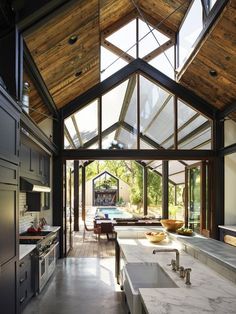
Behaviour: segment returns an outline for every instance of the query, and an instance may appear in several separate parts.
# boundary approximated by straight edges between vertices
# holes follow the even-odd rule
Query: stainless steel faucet
[[[173,247],[173,249],[169,248],[164,248],[162,249],[157,249],[153,250],[153,254],[159,253],[162,252],[175,252],[176,254],[175,267],[173,267],[173,263],[174,265],[173,261],[171,262],[172,268],[172,269],[176,271],[177,270],[179,270],[179,253],[178,249],[174,249]]]

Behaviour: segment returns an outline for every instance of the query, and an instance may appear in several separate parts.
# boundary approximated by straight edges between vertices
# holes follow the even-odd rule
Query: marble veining
[[[198,313],[212,313],[231,314],[236,313],[236,285],[214,271],[209,267],[203,264],[188,254],[181,250],[181,244],[177,241],[155,244],[150,243],[145,239],[118,239],[119,244],[127,263],[139,262],[143,263],[148,262],[157,262],[175,282],[179,288],[139,288],[141,299],[147,312],[152,314],[164,313],[168,314],[189,313],[193,314]],[[167,265],[175,255],[171,252],[152,254],[153,248],[168,247],[177,247],[180,251],[180,265],[186,268],[189,267],[192,269],[191,276],[191,286],[186,286],[184,279],[180,278],[178,273],[171,270],[171,267]]]
[[[36,248],[36,245],[26,244],[20,244],[19,247],[19,260],[21,260],[22,259]]]

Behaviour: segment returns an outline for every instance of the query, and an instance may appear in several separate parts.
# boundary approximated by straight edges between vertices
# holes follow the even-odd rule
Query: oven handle
[[[59,242],[56,242],[55,245],[54,245],[49,249],[50,250],[45,253],[47,254],[43,254],[42,256],[39,256],[39,259],[42,260],[46,258],[59,244]]]

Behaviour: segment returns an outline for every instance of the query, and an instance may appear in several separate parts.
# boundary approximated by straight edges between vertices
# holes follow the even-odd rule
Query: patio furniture
[[[101,228],[101,234],[106,234],[108,242],[109,240],[113,240],[116,238],[113,236],[115,233],[113,227],[113,226],[112,222],[103,222],[100,224]],[[110,238],[109,236],[111,233],[112,237]]]
[[[83,239],[83,243],[85,238],[85,234],[86,230],[88,232],[94,232],[92,233],[96,234],[96,239],[97,237],[99,242],[100,241],[101,227],[102,226],[96,225],[92,228],[88,228],[84,220],[84,224]]]

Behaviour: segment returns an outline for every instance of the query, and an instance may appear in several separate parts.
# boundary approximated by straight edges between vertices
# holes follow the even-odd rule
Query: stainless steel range
[[[56,265],[56,255],[57,247],[59,244],[57,238],[56,233],[48,231],[42,231],[40,232],[36,232],[32,233],[26,232],[20,234],[20,244],[36,244],[36,248],[34,257],[35,273],[35,289],[36,293],[40,293],[43,288],[53,273],[55,269]]]

